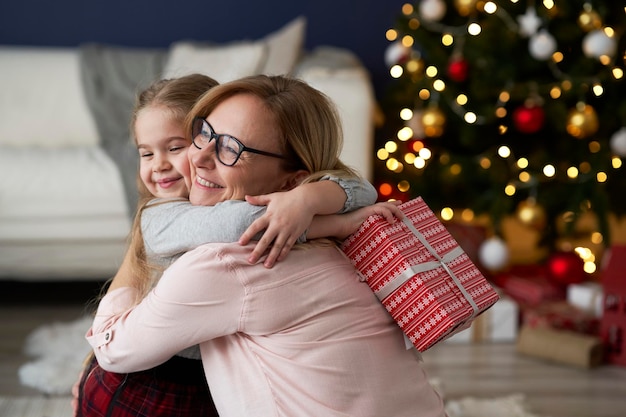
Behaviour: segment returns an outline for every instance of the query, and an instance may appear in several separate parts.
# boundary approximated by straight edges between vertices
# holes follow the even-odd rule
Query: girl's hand
[[[256,263],[270,245],[270,251],[263,265],[270,269],[278,261],[283,260],[301,235],[303,235],[311,223],[314,214],[303,198],[299,198],[295,189],[288,192],[278,192],[257,196],[246,196],[246,201],[251,204],[268,206],[265,214],[253,222],[239,239],[239,243],[243,245],[247,244],[258,233],[265,231],[248,259],[252,263]]]

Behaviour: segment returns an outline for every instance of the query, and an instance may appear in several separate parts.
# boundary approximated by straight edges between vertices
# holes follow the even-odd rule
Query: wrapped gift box
[[[604,362],[604,347],[600,338],[595,336],[586,335],[570,331],[541,327],[534,328],[523,324],[520,331],[516,345],[516,351],[521,354],[558,363],[584,368],[591,368],[599,365]]]
[[[527,306],[522,309],[522,322],[529,327],[534,328],[540,327],[557,329],[558,330],[567,330],[583,334],[596,335],[599,333],[600,319],[590,312],[582,309],[565,301],[556,301],[543,303],[535,306]]]
[[[418,197],[399,206],[405,215],[403,220],[390,225],[382,216],[370,216],[357,231],[344,241],[342,248],[360,273],[413,344],[420,351],[424,351],[459,327],[465,326],[494,304],[499,298],[497,293],[422,199]]]
[[[514,300],[506,296],[501,296],[500,300],[490,309],[476,318],[470,328],[456,333],[445,340],[445,343],[494,343],[515,342],[517,338],[519,323],[519,306]]]
[[[609,363],[626,366],[626,284],[626,244],[613,244],[606,254],[606,262],[602,270],[602,276],[601,280],[603,288],[603,314],[601,318],[601,325],[600,334],[602,339],[606,346],[606,356]]]
[[[603,290],[601,284],[596,282],[583,282],[585,283],[571,284],[567,287],[567,301],[571,304],[591,313],[598,318],[602,316],[603,308]]]
[[[540,265],[533,265],[531,266],[517,266],[506,272],[501,274],[494,278],[496,285],[500,287],[506,294],[522,304],[537,305],[543,302],[558,300],[565,300],[566,294],[565,288],[552,282],[548,277],[546,268]]]

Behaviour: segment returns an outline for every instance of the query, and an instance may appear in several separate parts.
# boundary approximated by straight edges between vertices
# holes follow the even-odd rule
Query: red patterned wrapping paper
[[[533,328],[541,327],[562,330],[568,330],[583,334],[596,335],[599,333],[600,319],[586,311],[565,301],[544,302],[536,306],[527,306],[522,309],[522,316],[523,324]]]
[[[380,216],[372,216],[365,221],[359,230],[345,240],[342,248],[377,296],[416,348],[423,352],[451,334],[454,330],[470,323],[474,318],[497,302],[499,298],[497,293],[422,199],[418,197],[399,206],[405,215],[405,220],[391,225]]]
[[[541,267],[536,267],[537,273],[533,275],[532,273],[527,275],[522,272],[521,275],[515,268],[510,271],[499,276],[494,281],[505,293],[517,301],[522,304],[537,305],[549,301],[564,300],[567,296],[564,288],[550,281]]]

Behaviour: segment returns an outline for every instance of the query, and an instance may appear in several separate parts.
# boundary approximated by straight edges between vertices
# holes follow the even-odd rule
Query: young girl
[[[213,206],[192,206],[187,199],[190,180],[187,150],[190,145],[189,134],[183,130],[183,120],[197,99],[217,83],[209,77],[196,74],[177,79],[158,81],[138,96],[131,124],[140,158],[138,187],[140,191],[140,201],[131,236],[130,246],[122,265],[110,284],[108,292],[122,285],[139,288],[137,303],[154,287],[162,270],[184,252],[204,243],[240,241],[243,245],[254,237],[258,242],[249,260],[254,263],[272,245],[264,265],[270,267],[285,256],[296,240],[303,241],[305,231],[316,214],[328,214],[346,211],[374,203],[377,194],[370,184],[356,177],[348,170],[320,178],[330,180],[304,184],[291,191],[247,198],[258,206],[239,201]],[[180,353],[164,364],[150,370],[128,374],[109,373],[101,369],[95,360],[90,361],[78,388],[77,416],[129,415],[138,416],[211,416],[216,414],[203,373],[198,348],[192,347]],[[329,236],[328,227],[319,227],[313,224],[308,232],[310,237]],[[351,222],[352,231],[364,218]]]

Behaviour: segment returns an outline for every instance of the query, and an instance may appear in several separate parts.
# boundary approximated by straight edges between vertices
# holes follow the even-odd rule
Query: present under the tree
[[[596,336],[588,335],[570,331],[550,328],[546,327],[531,327],[523,324],[520,331],[516,345],[516,351],[521,354],[558,363],[584,368],[591,368],[602,364],[604,360],[604,347],[600,338]]]
[[[468,329],[456,333],[445,340],[445,343],[496,343],[513,342],[517,339],[519,319],[519,306],[512,298],[505,296],[501,296],[500,300],[496,303],[487,311],[476,318]]]
[[[603,308],[603,289],[601,284],[597,282],[584,282],[577,284],[570,284],[567,288],[567,301],[571,304],[591,313],[596,317],[600,318],[602,316]]]
[[[514,266],[510,270],[495,277],[494,280],[497,286],[503,289],[506,294],[513,298],[521,304],[536,305],[547,301],[562,300],[566,298],[565,288],[549,280],[547,269],[542,265],[529,265],[527,266]]]
[[[527,306],[522,309],[522,320],[523,324],[533,328],[542,327],[551,328],[561,330],[567,330],[579,333],[593,335],[599,335],[600,319],[590,312],[582,309],[565,301],[554,301],[552,302],[547,302],[534,306]]]
[[[601,337],[606,346],[606,353],[609,363],[626,366],[626,248],[626,244],[613,244],[606,254],[607,261],[602,272],[603,298],[603,315],[601,319],[601,327],[600,331]]]
[[[494,304],[499,298],[497,293],[422,199],[418,197],[399,206],[406,218],[391,225],[382,216],[370,216],[359,229],[345,241],[342,248],[360,273],[413,344],[420,351],[424,351],[459,327],[465,326]]]

